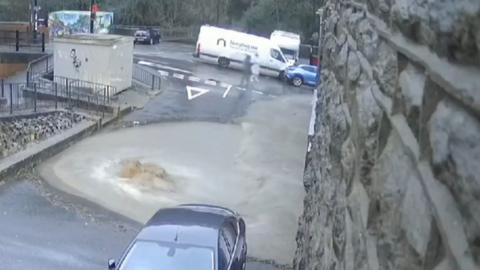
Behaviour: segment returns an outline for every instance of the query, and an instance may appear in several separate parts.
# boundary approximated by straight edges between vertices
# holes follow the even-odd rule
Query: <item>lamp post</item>
[[[94,33],[94,23],[96,19],[96,12],[98,11],[98,7],[95,0],[91,0],[90,9],[90,33]]]

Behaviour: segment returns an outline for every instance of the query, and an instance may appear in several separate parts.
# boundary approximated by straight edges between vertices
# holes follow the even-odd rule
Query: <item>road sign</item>
[[[196,87],[186,86],[187,95],[187,99],[190,100],[192,100],[196,98],[209,92],[211,90]]]

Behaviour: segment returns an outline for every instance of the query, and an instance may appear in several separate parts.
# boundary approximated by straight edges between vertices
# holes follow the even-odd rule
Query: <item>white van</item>
[[[257,62],[260,67],[260,73],[266,75],[283,77],[284,72],[289,65],[280,48],[269,39],[241,32],[212,26],[205,25],[200,28],[199,35],[194,56],[211,63],[216,63],[223,67],[242,68],[247,55],[251,56],[252,60]]]
[[[277,30],[271,33],[270,39],[277,45],[278,45],[281,50],[286,58],[290,65],[293,65],[297,63],[299,59],[299,54],[301,41],[299,35],[294,33]]]

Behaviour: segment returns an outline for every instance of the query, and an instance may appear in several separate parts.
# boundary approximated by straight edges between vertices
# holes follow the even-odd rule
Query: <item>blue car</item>
[[[314,87],[318,85],[320,80],[319,78],[318,67],[311,65],[299,65],[297,66],[292,66],[288,68],[285,73],[285,78],[286,76],[287,81],[294,85],[294,86],[299,87],[304,84]]]

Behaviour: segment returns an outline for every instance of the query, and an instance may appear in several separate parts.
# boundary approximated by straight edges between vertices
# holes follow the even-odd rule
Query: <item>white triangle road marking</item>
[[[187,95],[187,99],[190,100],[192,100],[196,98],[209,92],[211,90],[196,87],[186,86]]]

